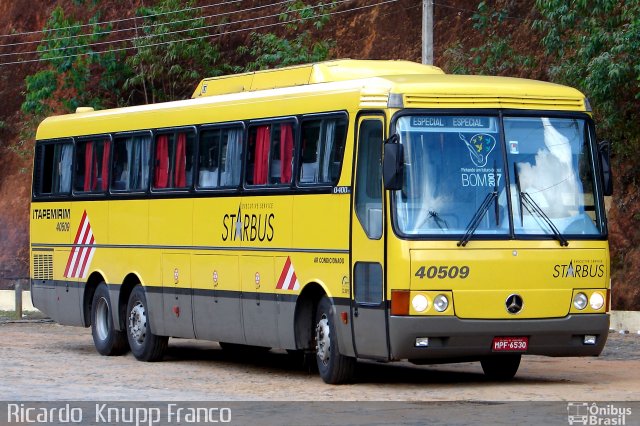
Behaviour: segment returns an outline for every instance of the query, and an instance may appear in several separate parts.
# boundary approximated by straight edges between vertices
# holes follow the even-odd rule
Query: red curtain
[[[187,134],[183,133],[178,134],[177,142],[175,160],[174,187],[181,188],[186,187],[186,135]]]
[[[92,191],[92,174],[93,152],[93,142],[89,142],[85,144],[85,167],[84,180],[83,191]]]
[[[109,159],[110,155],[110,141],[105,139],[104,144],[102,162],[101,168],[102,168],[101,174],[102,180],[101,186],[103,191],[108,189],[108,181],[107,176],[108,178]]]
[[[167,135],[160,135],[156,140],[156,156],[155,154],[156,165],[154,177],[154,188],[167,188],[168,184],[169,170],[168,138]]]
[[[293,133],[291,124],[282,124],[281,127],[280,154],[280,183],[290,183],[292,176],[293,141]]]
[[[268,173],[268,163],[270,140],[270,130],[269,126],[261,126],[257,128],[257,133],[255,149],[255,156],[254,169],[253,184],[258,185],[267,183]]]

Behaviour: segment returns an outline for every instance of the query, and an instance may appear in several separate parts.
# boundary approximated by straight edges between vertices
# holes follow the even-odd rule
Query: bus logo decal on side
[[[95,241],[87,213],[85,209],[79,225],[73,245],[74,245],[70,253],[64,274],[65,278],[85,278],[96,249],[94,245]]]
[[[300,287],[300,285],[289,256],[286,261],[275,289],[282,290],[298,290]]]

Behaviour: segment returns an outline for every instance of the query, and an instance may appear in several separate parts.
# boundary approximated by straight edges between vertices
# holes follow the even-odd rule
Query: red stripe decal
[[[288,273],[288,271],[291,266],[290,256],[289,258],[288,256],[280,276],[277,284],[276,289],[281,289],[283,288],[284,282]]]

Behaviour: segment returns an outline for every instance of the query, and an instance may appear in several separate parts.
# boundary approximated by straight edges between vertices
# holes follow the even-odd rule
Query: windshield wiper
[[[483,217],[488,210],[492,202],[495,200],[495,206],[496,226],[499,226],[499,208],[497,200],[498,196],[498,180],[496,172],[496,164],[494,160],[493,170],[494,184],[493,192],[488,193],[483,201],[476,211],[474,215],[467,226],[465,233],[462,238],[457,244],[457,246],[465,247],[479,226]]]
[[[482,203],[478,208],[467,226],[466,231],[461,240],[457,244],[457,246],[465,247],[477,229],[480,224],[483,217],[488,210],[492,202],[497,199],[498,196],[497,191],[493,191],[488,193]]]
[[[548,216],[533,199],[528,193],[524,192],[520,192],[522,203],[527,209],[530,213],[538,215],[542,219],[547,223],[556,238],[560,243],[561,246],[568,246],[569,244],[565,237],[561,233]]]
[[[553,222],[540,206],[539,206],[529,194],[521,190],[519,177],[516,164],[514,162],[514,172],[516,183],[516,187],[519,199],[521,225],[524,227],[523,218],[523,211],[522,207],[524,206],[530,213],[539,217],[549,226],[555,237],[559,242],[561,246],[565,247],[569,245],[567,240],[558,229]]]

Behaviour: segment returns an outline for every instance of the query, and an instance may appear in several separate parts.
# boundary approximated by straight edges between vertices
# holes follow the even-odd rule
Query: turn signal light
[[[410,296],[410,291],[406,290],[391,290],[391,315],[409,315],[410,305],[409,306]]]

